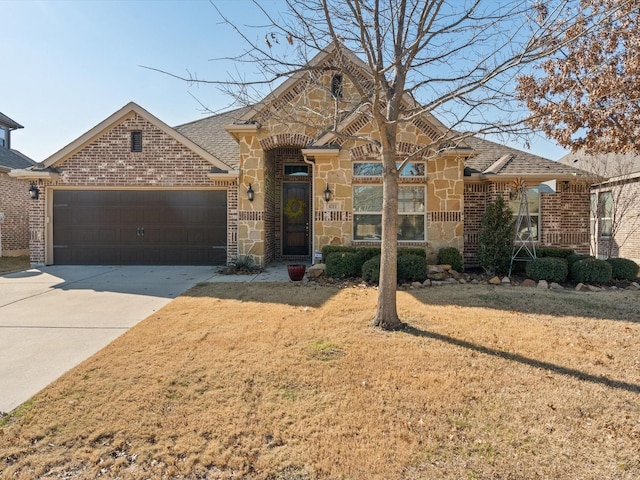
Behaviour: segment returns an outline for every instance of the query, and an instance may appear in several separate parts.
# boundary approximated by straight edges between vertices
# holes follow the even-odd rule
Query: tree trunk
[[[377,309],[373,324],[377,327],[387,330],[400,330],[404,325],[400,320],[397,313],[396,299],[397,281],[397,234],[398,212],[398,173],[396,169],[394,152],[384,149],[383,154],[383,195],[382,220],[381,265]]]

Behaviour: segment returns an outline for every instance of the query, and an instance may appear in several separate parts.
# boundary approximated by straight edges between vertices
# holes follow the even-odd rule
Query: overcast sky
[[[129,102],[135,102],[171,126],[199,119],[205,115],[195,97],[212,110],[224,109],[231,101],[212,86],[188,84],[172,77],[142,68],[143,65],[181,74],[192,73],[202,79],[223,77],[228,66],[210,59],[237,54],[243,49],[240,39],[226,26],[222,24],[213,6],[207,0],[73,0],[0,0],[0,16],[2,20],[3,58],[0,69],[0,111],[25,127],[12,133],[12,146],[36,161],[42,161],[68,144]],[[260,17],[249,0],[214,0],[237,23],[256,23]],[[566,152],[550,142],[533,140],[531,151],[551,159],[559,158]],[[278,0],[266,0],[271,5],[277,6]]]

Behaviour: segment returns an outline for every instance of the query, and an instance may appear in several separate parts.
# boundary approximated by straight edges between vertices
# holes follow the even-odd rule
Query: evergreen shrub
[[[343,252],[335,251],[327,255],[325,266],[325,273],[328,277],[335,278],[348,278],[357,277],[360,275],[363,262],[360,254],[355,252]]]
[[[612,266],[606,261],[593,258],[587,258],[573,263],[571,270],[571,275],[574,281],[585,283],[592,283],[605,284],[610,282],[612,278]]]
[[[463,260],[462,255],[458,249],[454,247],[444,247],[439,250],[437,257],[438,264],[451,265],[452,269],[458,272],[463,272]]]
[[[509,268],[513,245],[514,229],[512,213],[502,196],[498,196],[487,208],[481,219],[481,226],[479,236],[478,258],[481,266],[488,274],[497,274],[506,273]]]
[[[379,283],[380,273],[380,264],[381,258],[380,256],[376,256],[364,262],[362,269],[362,277],[364,281],[372,283]]]
[[[568,275],[568,265],[566,260],[562,258],[552,257],[543,257],[529,260],[526,265],[526,275],[536,281],[543,280],[554,282],[564,282]]]
[[[397,273],[398,283],[418,281],[423,282],[427,279],[427,267],[426,258],[422,256],[413,254],[404,254],[399,256],[398,255],[397,266]]]
[[[637,263],[629,259],[621,258],[611,258],[605,261],[612,266],[612,278],[618,280],[635,280],[638,276],[639,267]]]
[[[536,248],[536,257],[542,257],[567,258],[570,256],[575,254],[574,250],[569,248],[547,247]]]

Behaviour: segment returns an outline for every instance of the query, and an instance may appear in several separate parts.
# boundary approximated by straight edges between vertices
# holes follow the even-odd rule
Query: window
[[[537,241],[539,241],[540,223],[540,196],[538,187],[527,188],[527,201],[528,209],[531,220],[531,236],[530,240]],[[509,201],[509,206],[513,213],[514,217],[514,221],[517,221],[520,209],[521,199],[517,198]],[[529,240],[527,237],[527,226],[526,219],[523,219],[519,230],[517,233],[517,239],[521,241]]]
[[[140,131],[132,131],[131,134],[131,151],[134,152],[142,152],[142,132]]]
[[[284,174],[287,176],[309,176],[309,166],[305,164],[296,164],[294,165],[284,165]]]
[[[377,185],[353,186],[353,211],[354,240],[380,241],[382,232],[381,222],[382,218],[382,185]],[[425,241],[425,186],[400,186],[399,190],[398,221],[398,241]]]
[[[331,79],[331,93],[334,98],[342,98],[343,94],[343,74],[334,74]]]
[[[353,176],[370,176],[381,177],[383,172],[382,169],[382,163],[378,162],[355,162],[353,165]],[[400,173],[400,177],[410,178],[411,177],[424,177],[426,172],[425,162],[419,161],[415,162],[409,162],[405,165]],[[396,167],[400,168],[400,163],[398,163]]]
[[[598,232],[600,237],[610,237],[612,233],[613,201],[612,192],[602,192],[599,194],[598,215]]]
[[[0,127],[0,148],[6,147],[7,145],[7,132],[4,128]]]

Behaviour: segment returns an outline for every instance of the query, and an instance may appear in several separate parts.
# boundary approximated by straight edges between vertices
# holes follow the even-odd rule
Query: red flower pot
[[[287,269],[289,277],[292,281],[301,281],[304,277],[306,270],[306,265],[302,264],[293,264],[287,266]]]

